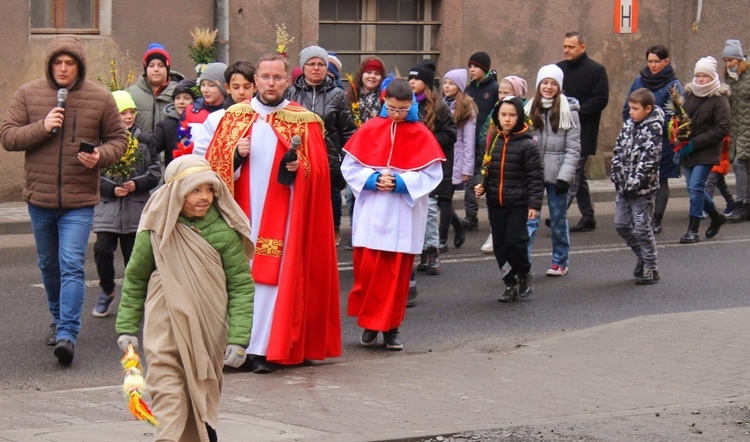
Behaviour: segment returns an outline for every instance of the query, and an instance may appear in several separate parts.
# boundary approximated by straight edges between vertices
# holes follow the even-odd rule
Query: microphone
[[[296,172],[292,172],[286,169],[286,164],[298,160],[297,150],[301,143],[301,139],[299,135],[294,135],[290,141],[290,150],[285,153],[280,162],[277,180],[281,185],[290,185],[293,183]]]
[[[62,88],[58,90],[57,95],[57,103],[56,107],[60,107],[64,108],[65,107],[65,103],[68,95],[68,91],[66,88]],[[56,127],[52,129],[52,134],[57,134],[59,129],[60,128]]]

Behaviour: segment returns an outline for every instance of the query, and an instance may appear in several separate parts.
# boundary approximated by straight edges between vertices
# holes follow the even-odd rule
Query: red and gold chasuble
[[[294,197],[290,205],[292,187],[279,184],[277,180],[277,169],[272,170],[269,178],[265,206],[261,220],[252,268],[253,277],[257,283],[279,286],[267,354],[268,360],[284,364],[297,364],[306,359],[317,360],[339,356],[341,352],[341,331],[339,305],[339,285],[331,206],[330,175],[322,121],[318,116],[292,101],[282,109],[265,115],[257,114],[250,104],[240,103],[229,108],[222,119],[206,152],[206,159],[229,188],[238,203],[250,217],[250,160],[245,161],[240,168],[240,179],[234,180],[234,151],[240,138],[251,136],[253,124],[261,119],[271,126],[278,139],[273,163],[276,168],[289,148],[289,139],[298,134],[303,141],[297,151],[300,164],[293,183]]]

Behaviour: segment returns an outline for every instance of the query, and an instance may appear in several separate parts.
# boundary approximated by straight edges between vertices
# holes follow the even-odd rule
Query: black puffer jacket
[[[480,143],[480,133],[482,128],[482,124],[487,120],[490,114],[497,103],[499,86],[497,79],[497,72],[493,70],[485,78],[478,82],[472,80],[465,88],[464,93],[473,99],[476,104],[478,109],[476,130],[475,137],[475,174],[479,172],[484,152],[484,142]]]
[[[526,207],[541,210],[544,189],[543,180],[543,174],[540,151],[526,125],[523,131],[511,134],[507,139],[502,132],[495,129],[491,136],[493,143],[491,147],[491,157],[488,172],[483,181],[488,205],[506,207]]]
[[[333,143],[339,153],[356,129],[343,90],[337,88],[334,81],[330,76],[326,76],[325,80],[321,85],[311,86],[305,81],[304,76],[300,76],[288,93],[288,97],[305,108],[317,114],[323,121],[327,136]]]
[[[449,107],[441,100],[441,99],[437,98],[438,102],[438,110],[435,117],[435,127],[432,132],[441,147],[447,160],[442,162],[443,178],[439,185],[429,195],[435,197],[442,199],[451,199],[453,195],[452,180],[453,166],[454,148],[457,138],[457,130],[456,125]],[[419,102],[419,112],[420,120],[424,122],[424,116],[426,113],[426,101]]]
[[[166,106],[162,115],[162,120],[156,124],[155,129],[151,135],[151,145],[155,154],[159,154],[164,153],[164,161],[166,167],[173,160],[173,152],[177,145],[177,133],[180,122],[180,117],[176,112],[173,102]]]
[[[696,165],[714,165],[719,164],[721,154],[722,142],[725,136],[729,134],[731,123],[729,96],[729,87],[725,85],[720,86],[706,97],[698,97],[692,94],[693,83],[690,83],[684,87],[685,93],[683,108],[691,116],[691,133],[689,141],[693,144],[693,152],[687,156],[682,158],[680,164],[684,167],[692,167]]]

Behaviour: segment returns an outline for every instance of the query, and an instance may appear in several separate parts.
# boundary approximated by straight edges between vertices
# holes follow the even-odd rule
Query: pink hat
[[[527,91],[527,82],[523,78],[516,76],[505,76],[501,81],[508,81],[512,86],[514,93],[516,97],[522,98],[526,95]]]

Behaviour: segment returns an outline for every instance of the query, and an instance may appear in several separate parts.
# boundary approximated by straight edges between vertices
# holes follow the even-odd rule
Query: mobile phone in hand
[[[91,143],[86,141],[82,141],[79,146],[79,152],[87,152],[85,153],[93,154],[95,146],[95,145]]]

